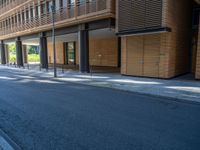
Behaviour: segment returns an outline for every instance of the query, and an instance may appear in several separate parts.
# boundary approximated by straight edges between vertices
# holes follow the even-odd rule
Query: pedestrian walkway
[[[171,98],[182,100],[185,100],[193,102],[200,102],[200,81],[192,80],[176,79],[178,78],[167,80],[161,79],[145,78],[135,77],[123,76],[119,74],[115,73],[94,73],[84,74],[80,73],[77,71],[68,70],[63,73],[61,70],[58,70],[58,76],[57,80],[77,83],[101,87],[105,87],[126,91],[133,92],[141,94],[149,95],[166,97]],[[53,71],[51,70],[47,71],[49,72],[35,70],[20,69],[21,71],[29,73],[29,75],[34,75],[44,77],[49,77],[47,78],[53,77]],[[14,68],[6,67],[9,69],[17,69],[19,68]]]

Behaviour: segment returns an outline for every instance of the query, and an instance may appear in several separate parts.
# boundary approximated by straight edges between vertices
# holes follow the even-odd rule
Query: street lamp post
[[[56,62],[56,55],[55,40],[55,15],[54,17],[55,13],[55,5],[54,3],[51,7],[52,11],[52,36],[53,46],[54,60],[54,66],[53,64],[54,68],[54,77],[57,77],[57,73]]]

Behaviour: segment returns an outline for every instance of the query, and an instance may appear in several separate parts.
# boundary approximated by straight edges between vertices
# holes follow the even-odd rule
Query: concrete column
[[[120,69],[121,65],[121,37],[118,37],[118,66]]]
[[[40,48],[39,46],[40,50],[40,58],[41,68],[46,68],[47,70],[48,66],[48,54],[47,43],[47,39],[45,35],[43,34],[41,34],[40,39]]]
[[[84,73],[85,72],[89,73],[90,72],[89,63],[89,35],[87,27],[87,25],[85,24],[81,25],[79,27],[78,37],[79,43],[80,56],[79,59],[80,59],[80,63],[79,68],[80,72]]]
[[[23,57],[22,46],[22,42],[19,37],[18,39],[17,37],[16,44],[16,54],[17,66],[19,66],[19,67],[24,65],[23,61]]]
[[[9,55],[9,49],[7,44],[5,44],[5,49],[6,61],[7,65],[9,62],[9,58],[10,60]]]
[[[1,52],[1,64],[6,64],[6,56],[5,49],[5,45],[2,40],[1,42],[0,48]]]
[[[23,59],[24,63],[28,63],[28,59],[27,50],[27,46],[26,45],[22,45],[23,57]]]

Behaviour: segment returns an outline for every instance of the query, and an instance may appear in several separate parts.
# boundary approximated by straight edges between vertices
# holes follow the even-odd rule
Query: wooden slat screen
[[[148,29],[152,28],[161,27],[162,23],[162,0],[119,0],[118,8],[119,12],[118,19],[118,28],[119,32],[121,32],[131,30],[135,30],[135,31],[143,29]]]
[[[52,23],[52,13],[49,11],[41,11],[39,15],[38,11],[38,7],[42,7],[43,9],[44,4],[47,5],[46,1],[52,1],[50,0],[45,0],[42,4],[43,0],[37,1],[39,0],[17,0],[23,4],[22,2],[27,1],[27,5],[26,3],[22,8],[22,6],[14,10],[10,13],[6,13],[1,19],[0,17],[0,39],[2,39],[8,36],[11,37],[16,33],[17,35],[18,33],[27,31],[29,33],[31,29],[32,31],[48,25],[50,26]],[[63,21],[65,20],[67,24],[67,19],[72,20],[72,19],[77,20],[77,25],[81,19],[84,19],[88,17],[88,15],[92,15],[96,16],[98,13],[98,15],[102,12],[106,15],[112,12],[114,14],[112,9],[113,3],[114,5],[115,0],[85,0],[83,1],[77,0],[76,3],[71,3],[66,6],[68,7],[60,7],[55,13],[55,22],[58,23],[59,21]],[[31,16],[30,18],[27,14],[28,9],[33,11],[33,6],[34,7],[35,15],[36,16],[30,15]],[[41,3],[34,3],[33,5],[32,1],[36,1]],[[12,5],[12,3],[8,4],[10,5],[4,7],[6,7]],[[13,18],[13,21],[11,21],[11,18]]]

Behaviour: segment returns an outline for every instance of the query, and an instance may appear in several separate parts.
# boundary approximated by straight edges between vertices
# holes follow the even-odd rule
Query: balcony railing
[[[18,6],[28,1],[26,0],[17,0],[13,1],[7,4],[3,5],[2,6],[0,9],[0,15],[2,15],[8,11],[9,11]]]
[[[55,23],[57,23],[60,21],[68,22],[69,20],[73,20],[75,21],[79,19],[81,16],[81,19],[86,18],[89,16],[87,15],[92,16],[96,14],[94,13],[97,13],[101,15],[105,13],[114,14],[114,1],[116,0],[95,0],[88,2],[80,4],[73,5],[75,4],[69,6],[65,8],[61,8],[55,12]],[[7,36],[13,36],[14,33],[17,33],[29,31],[31,30],[32,31],[36,29],[43,27],[41,26],[46,26],[50,25],[51,28],[52,20],[52,13],[50,12],[39,16],[33,17],[23,21],[24,22],[18,22],[7,26],[2,28],[0,28],[0,39],[6,38],[4,37]]]

